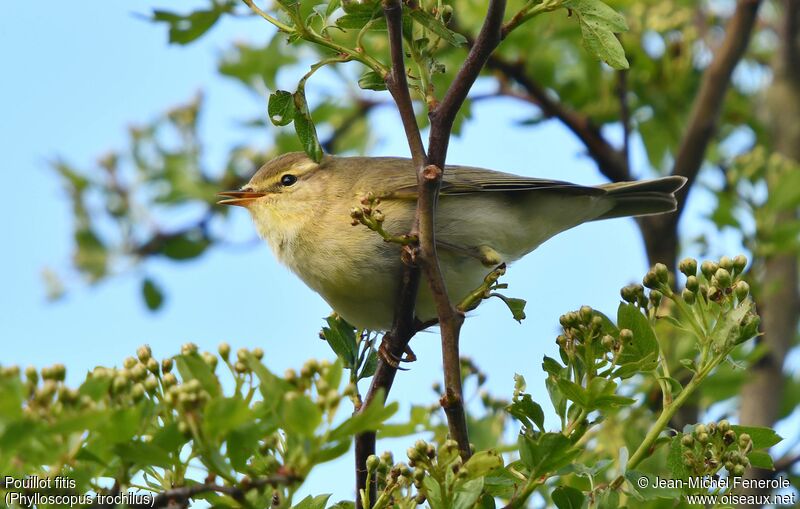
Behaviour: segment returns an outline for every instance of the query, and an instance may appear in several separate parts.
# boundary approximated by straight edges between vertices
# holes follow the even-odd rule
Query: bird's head
[[[218,204],[241,206],[249,211],[261,236],[273,243],[284,243],[295,235],[325,207],[329,191],[331,171],[325,171],[326,160],[319,164],[314,162],[303,153],[289,153],[278,157],[263,165],[241,189],[218,193],[226,199],[219,200]]]

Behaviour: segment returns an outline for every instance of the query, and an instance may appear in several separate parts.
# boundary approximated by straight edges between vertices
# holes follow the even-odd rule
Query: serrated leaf
[[[618,317],[617,324],[620,329],[627,328],[633,332],[633,338],[622,346],[622,351],[618,358],[618,363],[621,367],[626,364],[635,364],[638,371],[650,371],[656,367],[658,355],[658,343],[654,332],[647,318],[633,304],[621,303],[618,309]]]
[[[149,278],[145,278],[142,283],[142,294],[146,305],[152,312],[158,309],[162,306],[164,299],[163,293],[153,280]]]
[[[271,122],[276,126],[286,126],[294,120],[295,116],[295,105],[293,96],[290,92],[282,90],[278,90],[270,94],[268,101],[268,115]]]
[[[600,0],[568,0],[561,5],[573,11],[578,19],[582,35],[584,46],[588,52],[616,69],[627,69],[629,64],[625,56],[624,50],[615,33],[626,31],[628,27],[622,16]]]
[[[412,9],[409,14],[413,20],[438,36],[443,40],[454,46],[461,46],[467,43],[466,38],[462,35],[453,31],[446,27],[444,23],[427,12],[420,9]]]
[[[773,429],[765,427],[734,425],[730,427],[736,432],[737,436],[743,433],[746,433],[750,435],[754,449],[763,449],[771,447],[782,441],[784,438],[777,434]]]

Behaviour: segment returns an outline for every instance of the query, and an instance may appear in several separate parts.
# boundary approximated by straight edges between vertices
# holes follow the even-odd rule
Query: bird
[[[246,207],[260,236],[268,243],[277,259],[324,299],[339,316],[360,330],[388,331],[392,324],[403,267],[400,243],[388,241],[353,219],[354,209],[378,214],[384,233],[399,239],[410,231],[415,215],[417,187],[416,167],[410,159],[397,157],[351,157],[326,155],[317,163],[302,152],[292,152],[279,156],[260,167],[241,189],[217,193],[222,197],[218,204]],[[448,294],[455,303],[480,286],[492,266],[511,263],[527,255],[552,236],[586,222],[604,219],[667,213],[676,210],[675,193],[687,182],[683,176],[670,176],[646,180],[586,186],[561,181],[527,177],[476,167],[448,165],[444,170],[435,218],[437,251]],[[418,292],[415,313],[421,323],[435,321],[436,313],[431,291],[423,284]]]

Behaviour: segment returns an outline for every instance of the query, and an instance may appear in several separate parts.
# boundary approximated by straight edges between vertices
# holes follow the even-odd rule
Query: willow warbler
[[[250,213],[260,235],[268,242],[278,259],[300,277],[313,290],[320,294],[338,314],[356,327],[385,331],[391,326],[402,266],[399,243],[386,242],[375,232],[361,226],[352,227],[351,211],[368,192],[379,198],[384,231],[399,236],[410,231],[416,207],[416,171],[410,159],[387,157],[346,157],[326,156],[317,164],[302,153],[287,153],[263,165],[241,190],[222,192],[220,204],[244,206]],[[436,218],[436,239],[442,269],[450,297],[456,303],[481,284],[490,267],[520,259],[554,235],[585,222],[602,219],[663,213],[676,209],[674,193],[686,182],[682,176],[588,187],[565,182],[525,177],[475,167],[449,166],[445,169]],[[416,308],[417,318],[425,322],[437,316],[426,284],[420,287]]]

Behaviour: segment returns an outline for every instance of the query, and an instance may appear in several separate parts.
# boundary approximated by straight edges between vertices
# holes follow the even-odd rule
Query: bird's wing
[[[570,194],[591,195],[601,195],[606,194],[605,190],[593,187],[588,187],[561,181],[526,177],[479,168],[458,166],[448,166],[445,172],[440,195],[454,195],[484,192],[508,192],[542,190],[552,190]],[[413,172],[395,172],[383,183],[389,198],[410,199],[416,198],[417,192],[416,177]]]

